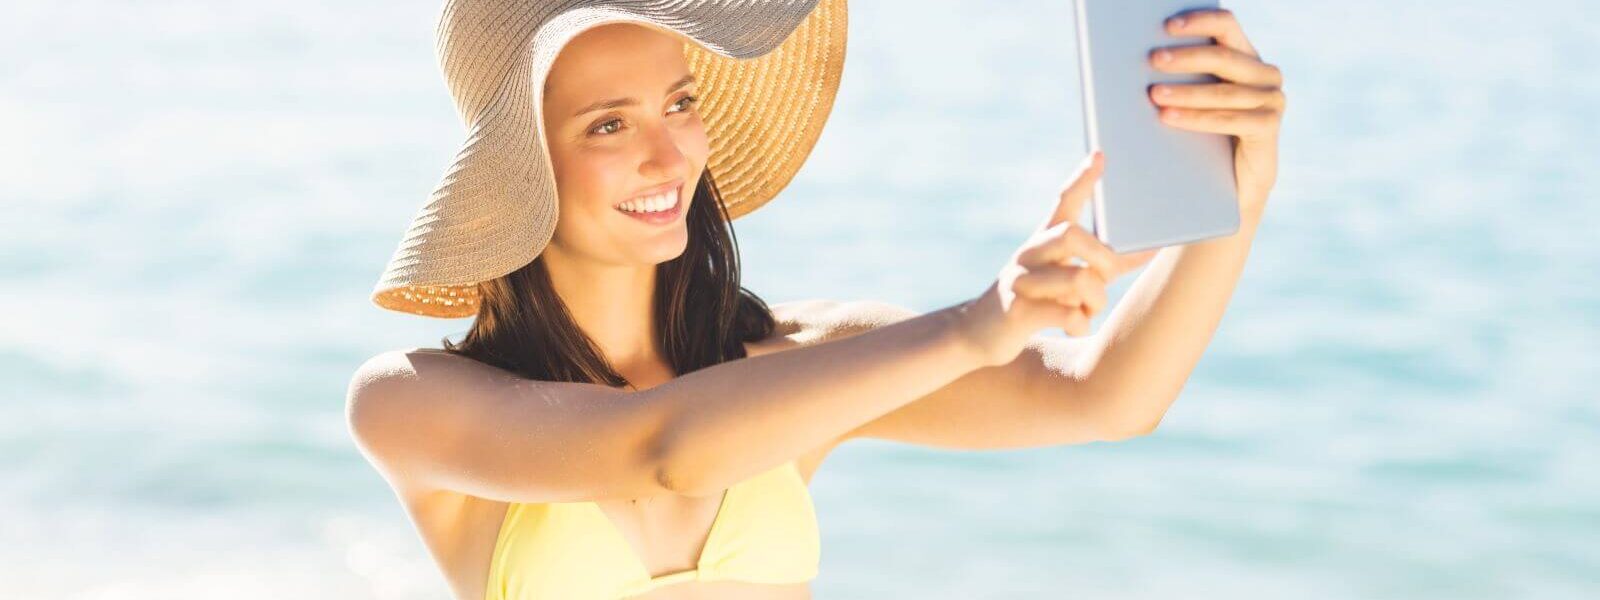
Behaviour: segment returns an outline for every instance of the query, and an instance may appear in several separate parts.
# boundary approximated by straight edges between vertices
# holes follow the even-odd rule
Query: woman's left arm
[[[1190,130],[1228,134],[1235,137],[1234,159],[1241,223],[1238,232],[1226,237],[1162,248],[1108,315],[1104,327],[1080,344],[1073,363],[1048,371],[1056,382],[1086,375],[1108,394],[1096,400],[1114,403],[1097,411],[1135,431],[1153,430],[1178,395],[1217,328],[1245,264],[1269,191],[1276,179],[1279,125],[1285,105],[1280,69],[1261,61],[1231,10],[1217,9],[1189,12],[1167,21],[1167,30],[1174,35],[1213,36],[1215,44],[1157,49],[1149,58],[1155,69],[1170,72],[1211,73],[1224,81],[1217,83],[1152,85],[1151,100],[1161,107],[1161,119],[1169,125]],[[1053,385],[1046,383],[1039,387],[1048,394]]]
[[[1227,237],[1162,248],[1108,315],[1105,326],[1090,336],[1061,338],[1038,335],[1012,363],[978,369],[920,399],[885,414],[842,436],[839,441],[862,436],[953,449],[1007,449],[1123,439],[1152,432],[1178,395],[1218,325],[1240,275],[1276,174],[1278,124],[1285,104],[1279,69],[1261,62],[1230,11],[1185,12],[1185,24],[1168,23],[1171,33],[1213,37],[1219,43],[1174,50],[1170,61],[1151,61],[1158,69],[1176,72],[1212,72],[1224,82],[1175,85],[1170,95],[1152,94],[1152,100],[1174,115],[1162,118],[1174,127],[1235,135],[1235,166],[1241,217],[1240,231]],[[858,301],[797,306],[792,317],[806,323],[800,342],[851,335],[916,315],[914,311],[882,302]]]

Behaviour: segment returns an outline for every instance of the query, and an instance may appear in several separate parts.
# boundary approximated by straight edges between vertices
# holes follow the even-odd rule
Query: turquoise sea
[[[812,482],[824,543],[817,599],[1122,598],[1600,598],[1600,151],[1600,6],[1588,0],[1267,2],[1229,2],[1265,59],[1283,68],[1290,105],[1283,126],[1279,181],[1231,307],[1183,393],[1154,435],[1122,442],[1009,451],[955,452],[866,439],[839,447]],[[392,493],[352,445],[343,420],[344,389],[354,368],[374,353],[458,336],[468,324],[382,312],[366,298],[412,215],[442,174],[462,134],[432,53],[436,1],[242,2],[65,0],[5,4],[0,18],[0,213],[0,590],[0,598],[21,600],[231,598],[448,599],[448,590]],[[1044,212],[1083,152],[1070,1],[855,0],[850,17],[849,58],[833,117],[803,171],[774,203],[736,223],[748,287],[770,302],[816,297],[875,298],[926,311],[978,295]]]

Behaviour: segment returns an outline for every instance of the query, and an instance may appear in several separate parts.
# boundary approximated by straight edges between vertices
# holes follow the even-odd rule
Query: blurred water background
[[[1130,441],[1014,451],[952,452],[867,439],[839,447],[812,482],[824,543],[817,598],[1600,598],[1600,396],[1593,389],[1600,350],[1600,124],[1600,8],[1586,0],[1419,2],[1256,2],[1229,2],[1265,59],[1284,69],[1290,105],[1283,127],[1280,178],[1240,286],[1211,346],[1156,434]],[[468,324],[386,313],[366,297],[408,222],[452,156],[462,133],[432,55],[435,1],[122,2],[78,1],[8,3],[0,12],[0,194],[6,226],[0,244],[0,598],[18,599],[321,598],[445,599],[449,592],[393,496],[345,433],[343,397],[351,370],[373,353],[458,337]],[[856,1],[851,8],[849,59],[833,117],[805,169],[774,203],[737,223],[747,286],[772,303],[810,297],[876,298],[927,311],[978,294],[1046,209],[1083,151],[1070,2]]]

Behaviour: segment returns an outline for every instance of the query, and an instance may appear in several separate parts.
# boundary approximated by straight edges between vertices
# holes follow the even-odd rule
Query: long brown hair
[[[777,324],[768,305],[752,292],[741,287],[737,239],[709,169],[702,172],[685,220],[689,239],[682,255],[657,265],[653,307],[660,350],[677,376],[746,356],[744,342],[756,342],[772,334]],[[592,340],[579,328],[552,287],[542,253],[530,263],[506,275],[480,283],[480,308],[468,332],[458,344],[442,338],[443,349],[535,380],[598,383],[618,388],[628,383],[603,356]]]

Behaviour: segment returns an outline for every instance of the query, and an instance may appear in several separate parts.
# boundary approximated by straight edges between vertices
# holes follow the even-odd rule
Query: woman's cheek
[[[567,197],[572,200],[581,200],[583,205],[608,209],[611,205],[611,197],[619,187],[615,180],[620,172],[620,161],[604,152],[587,149],[576,152],[569,171],[569,188],[574,192]]]
[[[692,121],[689,134],[689,143],[687,147],[692,148],[691,156],[697,164],[702,165],[706,163],[709,153],[709,137],[702,120],[697,115]]]

